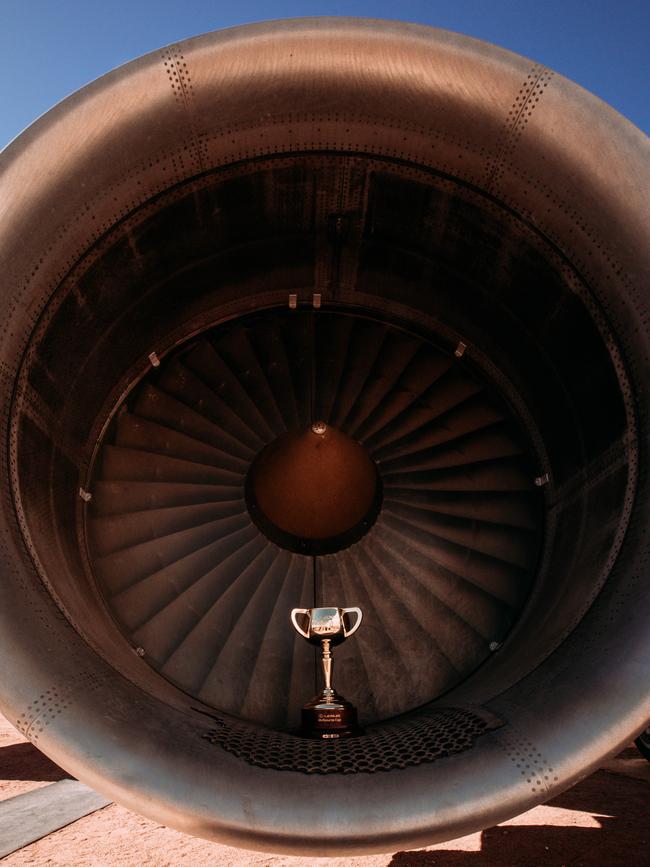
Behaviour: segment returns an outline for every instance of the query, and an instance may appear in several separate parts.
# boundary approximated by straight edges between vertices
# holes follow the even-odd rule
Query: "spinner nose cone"
[[[342,432],[322,422],[315,422],[309,429],[286,433],[264,448],[254,461],[249,474],[249,506],[254,519],[270,537],[287,547],[296,547],[303,550],[313,543],[331,542],[331,551],[344,546],[362,536],[376,516],[381,488],[376,467],[363,446]],[[273,528],[290,539],[278,539]]]

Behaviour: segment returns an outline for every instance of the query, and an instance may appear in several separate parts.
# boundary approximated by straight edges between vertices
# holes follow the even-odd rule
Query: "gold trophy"
[[[323,739],[334,739],[359,734],[356,709],[352,704],[336,693],[331,684],[332,676],[332,647],[342,642],[356,632],[362,622],[362,613],[360,608],[330,608],[292,609],[291,614],[291,621],[297,632],[312,644],[321,647],[321,656],[324,681],[324,689],[303,707],[301,713],[301,733],[307,737]],[[344,617],[351,614],[356,614],[356,622],[349,630]],[[297,616],[305,617],[303,629],[298,622]]]

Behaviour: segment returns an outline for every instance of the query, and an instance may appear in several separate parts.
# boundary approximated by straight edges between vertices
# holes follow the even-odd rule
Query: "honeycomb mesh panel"
[[[252,765],[265,768],[315,774],[330,774],[372,773],[419,765],[471,749],[476,738],[503,723],[495,717],[477,711],[458,708],[437,708],[368,727],[362,736],[329,741],[313,740],[285,732],[275,731],[244,722],[212,717],[216,724],[202,737]]]

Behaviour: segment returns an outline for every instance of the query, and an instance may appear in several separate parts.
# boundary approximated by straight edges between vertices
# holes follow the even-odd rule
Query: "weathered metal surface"
[[[650,715],[650,598],[647,591],[649,487],[650,332],[647,139],[598,100],[538,64],[454,34],[388,22],[316,19],[238,28],[168,47],[113,72],[56,107],[2,153],[0,188],[2,465],[0,653],[8,663],[0,698],[5,715],[61,765],[108,796],[184,831],[252,847],[322,854],[393,849],[459,836],[551,798],[644,728]],[[86,515],[117,516],[103,543],[156,527],[162,509],[189,507],[251,462],[259,432],[238,424],[230,395],[253,369],[248,362],[221,370],[208,394],[196,374],[173,366],[175,349],[208,328],[268,308],[320,316],[342,311],[435,336],[445,355],[480,372],[517,419],[536,465],[526,477],[546,511],[544,546],[532,593],[503,645],[443,698],[445,706],[487,704],[506,723],[454,756],[384,773],[313,775],[257,767],[204,740],[206,707],[169,682],[148,662],[146,645],[126,639],[93,576],[82,527]],[[413,618],[399,616],[400,604],[418,608],[411,572],[431,569],[430,527],[415,526],[410,505],[385,499],[379,549],[365,535],[354,547],[323,558],[322,587],[339,587],[376,567],[393,591],[342,601],[369,610],[365,633],[377,632],[358,686],[371,692],[373,645],[413,630]],[[459,515],[480,525],[491,514],[516,527],[520,512],[501,494],[518,476],[486,461],[468,473],[475,493],[436,487],[440,468],[409,471],[392,455],[394,483],[430,515]],[[337,383],[337,359],[348,365],[342,399],[370,438],[379,417],[361,416],[383,390],[384,366],[354,394],[373,348],[372,328],[349,338],[333,327],[330,382]],[[227,416],[228,456],[183,481],[173,477],[148,485],[164,458],[172,475],[192,470],[171,455],[189,436],[217,449],[201,413],[173,410],[179,395]],[[139,435],[132,418],[112,414],[148,372],[165,378],[165,389],[141,390],[156,460],[136,445],[128,479],[121,477],[125,456],[108,443],[114,423],[126,438]],[[276,568],[303,589],[286,607],[310,607],[313,584],[291,552]],[[102,481],[91,472],[99,455],[114,476]],[[304,333],[288,330],[299,356]],[[274,411],[261,403],[260,431]],[[305,423],[328,416],[320,405]],[[286,706],[302,704],[293,689]]]

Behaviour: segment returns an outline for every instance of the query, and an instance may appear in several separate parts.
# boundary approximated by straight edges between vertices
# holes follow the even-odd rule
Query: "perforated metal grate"
[[[301,772],[309,774],[349,773],[370,773],[418,765],[472,748],[475,739],[490,729],[503,725],[502,721],[494,717],[459,708],[439,708],[369,727],[362,736],[332,741],[309,740],[290,733],[275,731],[239,721],[227,721],[215,716],[215,726],[202,736],[252,765],[265,768]]]

